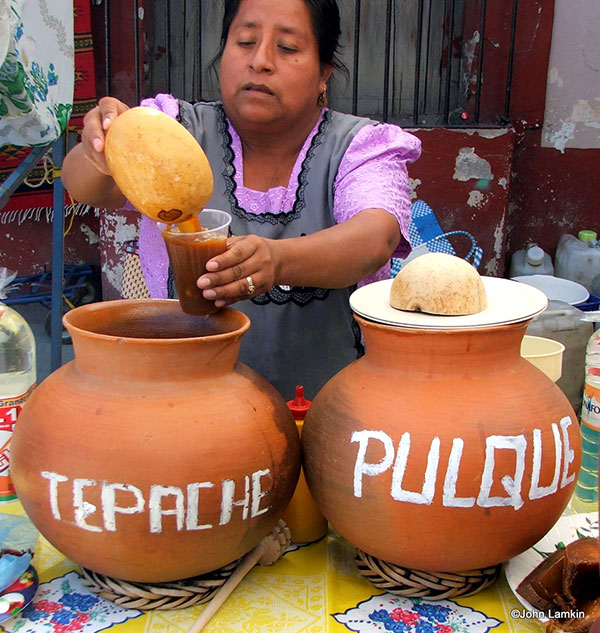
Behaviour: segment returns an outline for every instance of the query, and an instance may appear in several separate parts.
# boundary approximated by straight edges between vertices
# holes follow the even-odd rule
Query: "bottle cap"
[[[597,238],[597,232],[596,232],[592,230],[580,230],[578,233],[578,239],[585,242],[589,242],[591,240],[596,240]]]
[[[296,394],[294,399],[287,402],[287,404],[292,413],[295,420],[303,420],[311,404],[310,400],[305,399],[303,385],[296,385]]]
[[[536,266],[541,265],[544,259],[544,250],[535,244],[527,248],[526,258],[529,264]]]

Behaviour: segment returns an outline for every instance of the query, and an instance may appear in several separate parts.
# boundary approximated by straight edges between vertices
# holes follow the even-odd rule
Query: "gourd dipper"
[[[194,137],[177,121],[159,110],[138,106],[128,110],[114,120],[107,132],[105,153],[107,164],[118,187],[131,203],[142,213],[153,220],[167,224],[177,224],[180,232],[192,232],[202,230],[197,216],[209,201],[213,191],[213,177],[211,167],[203,150]]]

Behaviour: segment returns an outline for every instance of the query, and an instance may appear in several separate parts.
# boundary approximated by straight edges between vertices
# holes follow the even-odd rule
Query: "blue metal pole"
[[[49,146],[39,146],[32,149],[28,155],[12,173],[7,178],[0,186],[0,209],[4,207],[14,192],[23,182],[30,172],[49,149]]]
[[[53,219],[52,242],[52,273],[51,296],[51,371],[58,369],[62,363],[62,321],[64,257],[64,187],[60,175],[64,154],[65,135],[63,133],[53,144],[53,162],[55,167],[53,193]]]

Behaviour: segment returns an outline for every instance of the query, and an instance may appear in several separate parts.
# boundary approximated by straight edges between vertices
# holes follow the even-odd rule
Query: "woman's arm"
[[[89,111],[84,118],[84,125],[81,142],[72,149],[65,157],[62,168],[62,177],[65,187],[76,200],[96,207],[119,208],[125,203],[126,199],[120,191],[111,176],[105,160],[104,152],[106,132],[115,118],[128,109],[128,106],[116,99],[109,97],[100,99],[98,106]]]
[[[255,288],[255,295],[269,290],[274,284],[339,288],[353,285],[382,266],[392,255],[400,239],[400,232],[396,218],[383,209],[365,209],[342,223],[306,236],[277,240],[270,240],[250,235],[231,239],[227,252],[209,261],[206,268],[211,272],[199,277],[198,286],[205,289],[204,296],[209,299],[216,299],[216,306],[221,307],[249,297],[247,277],[251,275]]]

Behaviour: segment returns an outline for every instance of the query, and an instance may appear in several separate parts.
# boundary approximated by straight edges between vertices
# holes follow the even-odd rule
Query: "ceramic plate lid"
[[[488,300],[488,307],[479,313],[461,316],[452,316],[434,315],[418,312],[403,311],[391,307],[389,300],[392,279],[376,282],[357,289],[350,297],[350,306],[355,313],[369,320],[385,324],[403,327],[437,329],[482,328],[519,322],[531,319],[545,310],[548,304],[548,299],[542,291],[529,285],[502,278],[481,276]]]

